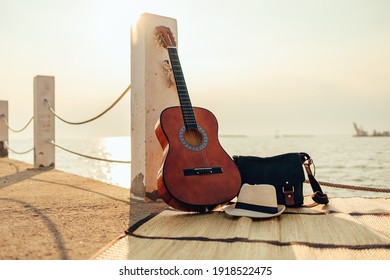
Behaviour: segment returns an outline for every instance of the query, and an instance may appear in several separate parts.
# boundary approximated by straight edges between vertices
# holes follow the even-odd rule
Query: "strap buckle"
[[[287,183],[287,185],[282,187],[282,191],[285,195],[286,194],[294,193],[294,186],[289,186]],[[289,190],[284,189],[287,187],[291,187],[291,189]]]
[[[315,166],[314,162],[312,158],[310,158],[306,160],[303,164],[307,173],[308,174],[312,175],[314,178],[315,174]],[[309,166],[313,165],[314,167],[314,175],[313,172],[311,171],[311,167]]]
[[[294,206],[295,204],[294,193],[295,189],[294,186],[290,186],[288,181],[287,183],[286,181],[286,185],[282,187],[282,192],[284,193],[285,197],[286,206]],[[288,188],[290,189],[285,189]]]

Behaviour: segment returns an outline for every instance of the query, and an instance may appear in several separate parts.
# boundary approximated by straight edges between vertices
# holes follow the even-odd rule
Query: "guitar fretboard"
[[[188,92],[185,81],[182,69],[180,63],[177,51],[177,48],[173,47],[168,47],[168,51],[171,64],[178,94],[181,108],[184,122],[186,129],[197,129],[197,125],[193,110]]]

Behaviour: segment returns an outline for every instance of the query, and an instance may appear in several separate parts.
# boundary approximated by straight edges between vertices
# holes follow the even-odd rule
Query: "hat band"
[[[249,204],[241,202],[237,202],[235,208],[238,209],[236,208],[242,209],[265,213],[274,214],[278,213],[278,208],[276,207],[272,207],[264,206]]]

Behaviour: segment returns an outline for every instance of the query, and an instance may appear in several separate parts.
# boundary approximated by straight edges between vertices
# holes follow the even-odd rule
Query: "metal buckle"
[[[285,191],[285,186],[282,187],[282,192],[286,194],[287,193],[294,193],[294,186],[291,186],[292,190]]]
[[[313,175],[313,177],[315,177],[316,169],[316,167],[314,163],[313,159],[309,158],[311,159],[309,159],[304,162],[304,166],[306,170],[307,173],[311,175]],[[312,172],[310,167],[312,164],[314,168],[314,172]]]

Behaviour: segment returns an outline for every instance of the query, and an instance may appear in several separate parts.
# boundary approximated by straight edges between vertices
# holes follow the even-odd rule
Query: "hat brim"
[[[235,208],[236,203],[228,206],[223,210],[228,214],[234,216],[244,216],[254,218],[269,218],[281,215],[285,209],[286,207],[283,205],[278,205],[278,212],[273,214],[260,212],[243,209]]]

